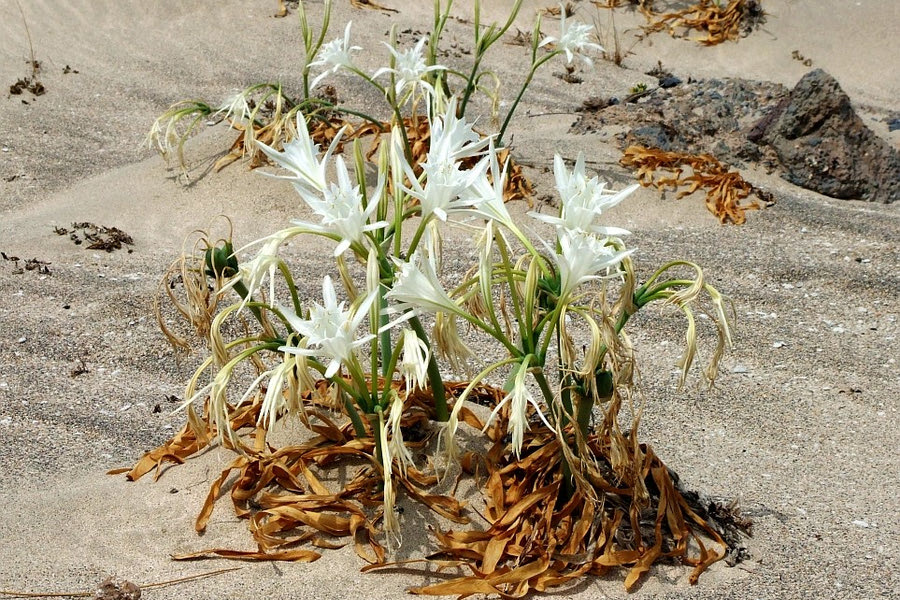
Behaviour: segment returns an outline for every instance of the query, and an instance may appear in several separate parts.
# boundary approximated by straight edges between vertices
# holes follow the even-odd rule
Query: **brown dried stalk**
[[[743,224],[746,219],[746,211],[759,209],[763,206],[756,200],[744,202],[752,192],[759,196],[761,192],[742,178],[738,172],[730,170],[709,154],[693,154],[667,151],[635,145],[626,149],[620,162],[625,166],[636,168],[638,181],[645,187],[653,186],[660,190],[670,187],[674,190],[684,188],[677,194],[677,198],[688,195],[700,188],[706,189],[706,207],[723,223]],[[690,167],[691,175],[684,175],[685,167]],[[659,170],[669,175],[658,176]]]

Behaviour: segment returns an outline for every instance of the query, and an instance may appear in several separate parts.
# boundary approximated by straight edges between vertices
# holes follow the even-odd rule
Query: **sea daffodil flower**
[[[430,144],[426,160],[426,164],[436,167],[440,165],[452,164],[469,157],[479,155],[489,143],[488,137],[483,139],[473,128],[474,123],[468,123],[464,117],[458,118],[456,114],[457,108],[457,99],[454,95],[448,102],[446,109],[443,113],[436,115],[430,115]]]
[[[308,356],[324,355],[331,359],[324,374],[325,379],[335,375],[343,362],[351,359],[355,349],[371,341],[375,337],[372,333],[357,338],[357,331],[368,313],[369,307],[378,295],[369,294],[355,309],[344,311],[344,302],[338,303],[335,290],[330,277],[326,275],[323,280],[323,306],[315,302],[311,309],[309,319],[303,319],[287,309],[282,309],[283,314],[295,331],[306,338],[307,345],[319,347],[315,348],[284,346],[279,349],[286,352]]]
[[[257,140],[257,144],[267,157],[279,166],[294,174],[286,176],[264,173],[270,176],[289,180],[304,199],[310,196],[314,196],[324,193],[328,186],[328,180],[326,170],[329,159],[336,150],[345,129],[340,130],[321,159],[319,159],[319,146],[311,140],[304,115],[298,111],[296,122],[296,137],[289,142],[285,143],[281,152]]]
[[[616,266],[634,250],[618,250],[593,235],[578,231],[561,230],[558,236],[560,253],[554,253],[552,257],[558,268],[560,279],[560,302],[566,302],[575,289],[583,283],[604,277],[605,273],[600,273]]]
[[[419,311],[432,312],[445,312],[466,315],[460,307],[445,291],[437,275],[435,267],[431,259],[417,252],[406,262],[395,260],[399,269],[392,287],[384,296],[399,302],[394,312],[403,312],[408,309],[415,313]]]
[[[458,162],[454,161],[442,163],[427,163],[422,166],[425,176],[425,185],[420,184],[409,165],[404,160],[403,165],[412,186],[403,188],[408,194],[419,201],[422,217],[427,218],[433,215],[441,221],[446,221],[449,213],[469,210],[472,206],[473,198],[463,193],[475,185],[484,174],[487,163],[480,161],[473,169],[463,170]]]
[[[267,237],[248,244],[245,248],[263,242],[263,246],[252,260],[240,264],[238,274],[232,278],[219,290],[220,295],[241,281],[248,290],[248,295],[241,302],[242,307],[251,299],[262,286],[267,276],[269,281],[269,303],[275,305],[275,286],[274,273],[282,261],[278,253],[281,245],[291,238],[303,233],[305,229],[301,227],[291,227],[277,232]]]
[[[612,192],[605,189],[605,182],[600,182],[596,176],[589,179],[585,172],[584,153],[579,153],[573,170],[569,172],[561,156],[557,154],[554,158],[554,173],[557,189],[561,199],[561,213],[558,217],[532,212],[528,214],[541,221],[572,231],[579,231],[605,236],[618,236],[629,235],[629,231],[621,228],[596,225],[594,221],[606,210],[618,204],[639,187],[636,183],[618,192]]]
[[[350,35],[352,22],[348,22],[346,26],[343,39],[339,38],[333,40],[323,45],[320,49],[316,56],[316,60],[310,63],[308,67],[317,67],[322,66],[327,67],[325,71],[320,74],[312,81],[311,86],[313,88],[327,75],[335,73],[341,69],[356,69],[353,64],[352,53],[363,49],[360,47],[350,45]]]
[[[322,199],[310,196],[304,198],[312,210],[322,218],[320,224],[309,224],[298,220],[292,221],[295,225],[338,236],[340,240],[334,251],[334,256],[340,256],[353,244],[361,241],[365,232],[371,231],[388,226],[387,221],[368,222],[378,206],[385,184],[385,174],[380,174],[378,183],[374,192],[370,195],[368,204],[363,207],[363,199],[358,185],[353,185],[343,158],[339,155],[334,162],[337,175],[337,183],[330,183],[323,192]]]
[[[408,390],[423,389],[427,383],[427,368],[430,357],[430,351],[428,345],[423,341],[410,329],[404,329],[402,333],[402,352],[398,367],[400,372],[407,381]]]
[[[528,371],[529,360],[527,359],[518,366],[511,391],[498,403],[486,421],[483,431],[485,431],[504,405],[510,404],[510,415],[508,423],[508,431],[511,435],[512,449],[519,459],[524,439],[524,432],[530,428],[527,418],[528,404],[532,405],[541,419],[548,428],[553,429],[544,415],[540,406],[526,384],[525,377]]]
[[[385,74],[392,73],[395,77],[394,90],[397,97],[401,96],[406,88],[410,88],[410,93],[414,93],[417,86],[421,87],[431,94],[435,93],[433,87],[423,79],[429,72],[444,69],[442,65],[426,65],[423,53],[424,45],[429,40],[427,36],[421,38],[413,48],[399,51],[389,44],[385,43],[393,58],[393,67],[385,67],[377,70],[373,75],[373,79]]]
[[[577,55],[587,66],[592,66],[592,60],[583,52],[590,49],[600,52],[605,51],[600,45],[589,41],[589,35],[593,27],[576,21],[567,20],[565,7],[560,3],[560,34],[559,38],[548,36],[539,43],[541,47],[555,42],[558,49],[565,52],[569,65]]]

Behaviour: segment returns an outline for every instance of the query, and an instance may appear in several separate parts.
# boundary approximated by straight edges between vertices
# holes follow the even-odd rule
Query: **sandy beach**
[[[209,486],[230,456],[217,448],[168,472],[157,482],[105,475],[109,469],[128,467],[183,426],[184,415],[172,413],[203,351],[178,358],[157,328],[152,308],[157,284],[193,229],[213,227],[224,234],[222,215],[231,218],[238,247],[310,214],[287,183],[255,173],[239,162],[215,173],[210,168],[235,138],[225,125],[205,127],[186,144],[187,176],[142,144],[150,125],[171,103],[187,98],[221,100],[250,83],[279,80],[296,87],[302,51],[296,12],[276,19],[277,1],[21,2],[46,92],[0,98],[0,252],[0,363],[0,589],[37,593],[89,591],[111,574],[142,586],[228,567],[240,569],[187,583],[144,590],[143,598],[403,598],[408,587],[433,579],[412,572],[360,573],[363,564],[350,547],[327,552],[315,563],[173,562],[169,555],[212,547],[252,548],[248,530],[223,501],[202,538],[192,526]],[[629,229],[637,261],[646,268],[681,256],[701,265],[717,288],[733,299],[737,315],[736,347],[725,356],[717,386],[707,391],[696,374],[681,393],[676,389],[682,330],[676,314],[660,310],[635,324],[632,335],[642,366],[646,407],[640,435],[691,489],[736,500],[755,525],[747,560],[734,567],[718,562],[691,587],[687,566],[657,565],[630,595],[617,572],[557,594],[576,598],[763,599],[896,597],[900,584],[900,479],[898,398],[900,394],[900,205],[830,198],[795,186],[759,168],[745,168],[744,179],[771,193],[776,204],[751,213],[742,226],[722,225],[705,208],[701,193],[679,199],[644,187],[607,215],[604,222]],[[744,39],[711,47],[659,33],[637,40],[643,17],[622,7],[614,15],[626,55],[621,67],[597,56],[593,70],[580,70],[581,83],[564,83],[562,62],[539,71],[510,130],[510,145],[540,197],[555,194],[552,169],[554,151],[569,159],[584,151],[590,170],[618,189],[635,181],[612,134],[573,132],[580,105],[591,96],[624,97],[660,61],[682,80],[739,77],[793,86],[811,68],[823,68],[841,84],[865,124],[897,150],[900,134],[886,124],[899,113],[900,4],[870,0],[767,0],[767,22]],[[366,48],[364,68],[374,69],[387,54],[382,44],[392,24],[424,34],[431,26],[431,4],[378,0],[396,12],[351,7],[349,0],[334,2],[333,36],[352,19],[354,43]],[[31,73],[29,45],[16,1],[0,1],[0,83],[10,84]],[[119,251],[91,250],[54,230],[75,222],[118,228],[134,240]],[[528,65],[528,48],[500,42],[488,65],[505,82],[504,101],[509,102]],[[314,292],[333,259],[323,248],[293,246],[301,287]],[[471,41],[472,2],[459,0],[445,37],[449,60],[464,65],[467,55],[453,51]],[[336,76],[337,96],[349,106],[377,106],[378,99],[349,76]],[[609,11],[575,1],[576,18],[598,25],[604,46],[610,48]],[[464,231],[445,242],[445,252],[468,259],[472,244]],[[526,0],[516,27],[528,32],[536,11],[551,3]],[[504,19],[511,1],[485,2],[484,21]],[[423,553],[424,537],[410,532],[404,554]],[[318,23],[322,2],[306,2],[311,19]],[[424,529],[411,514],[401,524],[413,533]],[[547,16],[543,32],[555,35],[559,22]],[[528,207],[518,201],[509,208],[523,219]]]

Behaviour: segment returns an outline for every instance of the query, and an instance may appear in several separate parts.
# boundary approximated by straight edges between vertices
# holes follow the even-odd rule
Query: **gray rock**
[[[865,200],[890,203],[900,198],[900,153],[869,129],[854,111],[849,99],[835,79],[820,68],[805,75],[785,98],[750,130],[747,138],[758,144],[770,146],[775,152],[780,163],[782,177],[793,184],[836,198]]]

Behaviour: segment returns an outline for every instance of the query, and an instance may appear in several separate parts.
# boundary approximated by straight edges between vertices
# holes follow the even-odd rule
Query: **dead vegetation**
[[[643,29],[648,33],[666,31],[674,37],[694,36],[691,38],[704,45],[714,45],[727,41],[733,41],[748,33],[765,21],[765,13],[761,6],[761,0],[700,0],[686,7],[657,10],[658,0],[606,0],[602,2],[594,0],[594,4],[601,8],[613,9],[628,4],[637,7],[646,18],[648,23]]]
[[[258,422],[262,392],[253,402],[228,408],[231,430],[243,432],[236,445],[225,436],[222,444],[236,455],[212,484],[194,525],[198,533],[206,530],[218,499],[228,493],[236,517],[246,520],[257,549],[208,548],[175,556],[176,561],[214,557],[253,561],[268,560],[311,562],[321,557],[322,550],[351,545],[367,565],[362,571],[422,567],[423,573],[447,577],[444,581],[409,590],[416,594],[453,595],[489,594],[509,598],[568,585],[582,578],[624,568],[626,589],[631,589],[658,561],[675,561],[693,567],[691,581],[737,546],[737,530],[749,534],[749,525],[733,507],[703,503],[696,494],[683,493],[675,477],[647,445],[640,444],[617,424],[620,399],[613,399],[597,432],[584,442],[594,458],[576,477],[582,483],[566,492],[561,461],[569,448],[563,449],[557,434],[534,420],[519,459],[507,451],[507,412],[505,408],[487,431],[491,449],[485,453],[468,452],[461,457],[462,471],[450,495],[434,491],[439,481],[436,473],[411,468],[393,475],[409,501],[421,503],[449,525],[431,528],[438,550],[420,558],[387,563],[388,549],[382,542],[384,473],[372,437],[356,438],[351,424],[337,425],[333,391],[321,380],[315,392],[305,395],[302,417],[313,436],[300,444],[275,448]],[[188,407],[188,422],[170,441],[145,455],[131,470],[116,470],[134,481],[153,471],[158,479],[168,464],[181,464],[215,442],[218,433],[207,417]],[[432,438],[433,404],[426,390],[408,394],[401,426],[411,449],[422,453]],[[506,392],[481,385],[469,399],[480,405],[495,406]],[[480,499],[468,506],[452,496],[463,477],[478,489]],[[459,420],[480,431],[484,423],[465,406]],[[467,384],[446,384],[449,395],[457,399]],[[340,490],[333,489],[337,471],[345,473],[346,482]],[[568,435],[576,446],[574,429]]]
[[[772,203],[771,196],[759,190],[743,179],[737,171],[731,171],[710,154],[693,154],[678,152],[671,152],[640,146],[630,146],[624,152],[621,165],[637,169],[636,176],[643,187],[653,186],[661,190],[668,188],[678,192],[676,197],[681,198],[703,188],[706,192],[706,207],[723,223],[743,224],[746,219],[746,211],[763,207],[758,200],[746,200],[753,192],[762,203]],[[690,174],[684,173],[689,168]]]
[[[81,245],[88,241],[87,249],[96,250],[103,250],[109,253],[115,250],[120,250],[127,246],[134,246],[134,240],[130,235],[118,228],[97,225],[89,222],[76,222],[71,224],[71,228],[55,227],[54,231],[57,235],[66,236],[76,245]],[[128,248],[128,254],[134,251]]]

